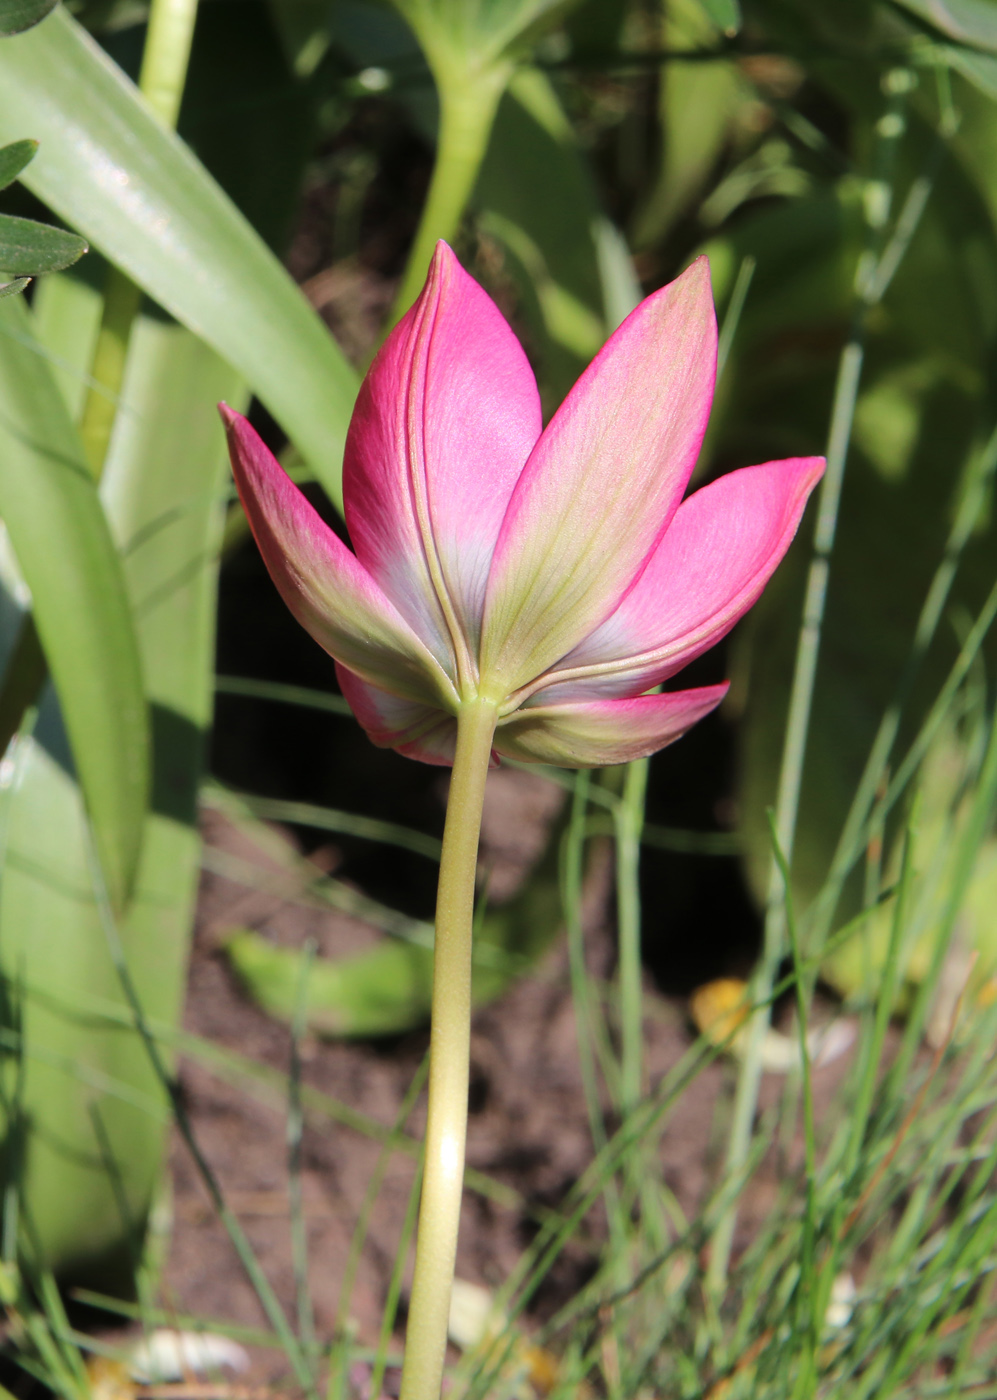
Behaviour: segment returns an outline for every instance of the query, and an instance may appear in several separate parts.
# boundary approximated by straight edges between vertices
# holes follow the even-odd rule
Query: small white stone
[[[214,1333],[156,1329],[140,1342],[133,1351],[129,1363],[130,1372],[135,1379],[146,1384],[151,1383],[183,1380],[187,1373],[204,1374],[223,1369],[239,1372],[245,1371],[250,1365],[249,1355],[243,1347],[229,1338]]]

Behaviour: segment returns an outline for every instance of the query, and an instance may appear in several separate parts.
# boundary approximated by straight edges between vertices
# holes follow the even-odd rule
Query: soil
[[[465,1192],[456,1274],[471,1282],[494,1288],[508,1276],[535,1229],[538,1207],[557,1205],[593,1155],[579,1069],[566,952],[562,939],[540,966],[474,1017],[468,1164],[510,1189],[509,1204]],[[223,875],[204,873],[186,1015],[189,1030],[286,1072],[291,1056],[290,1033],[248,1001],[234,981],[221,947],[221,935],[234,924],[253,927],[283,945],[316,940],[320,957],[354,952],[381,936],[354,919],[308,902],[242,887]],[[281,1302],[294,1315],[285,1111],[223,1081],[190,1058],[180,1066],[185,1099],[197,1135]],[[351,1129],[311,1115],[303,1137],[302,1183],[310,1262],[310,1286],[319,1337],[333,1335],[352,1234],[380,1154],[378,1143]],[[173,1222],[163,1295],[177,1311],[262,1327],[266,1320],[180,1141],[172,1151]],[[352,1043],[307,1040],[303,1048],[302,1080],[390,1128],[426,1052],[428,1035],[422,1031],[389,1041]],[[549,781],[505,769],[490,775],[481,860],[491,868],[493,887],[511,895],[535,859],[562,796]],[[709,1187],[719,1145],[717,1106],[732,1085],[731,1066],[717,1062],[702,1074],[671,1115],[661,1151],[665,1179],[685,1212],[693,1213]],[[413,1158],[396,1151],[387,1166],[358,1269],[349,1315],[360,1345],[374,1345],[413,1179]],[[665,996],[647,981],[644,1029],[648,1083],[654,1085],[687,1049],[692,1036],[683,999]],[[615,957],[611,917],[611,851],[596,847],[585,888],[586,945],[590,971],[610,977]],[[599,1233],[597,1219],[590,1224],[589,1243],[569,1247],[533,1303],[530,1319],[546,1317],[581,1285],[593,1268]],[[209,847],[252,862],[259,872],[287,866],[215,809],[205,809],[203,826]],[[778,1163],[760,1172],[741,1213],[738,1245],[744,1244],[776,1195]],[[287,1371],[280,1353],[255,1352],[253,1374],[263,1380]],[[818,1094],[825,1099],[839,1076],[832,1068],[817,1072]],[[413,1135],[423,1130],[423,1096],[406,1124]],[[319,847],[319,864],[326,869],[339,858],[335,847]],[[767,1076],[763,1098],[771,1101],[781,1088],[778,1076]]]

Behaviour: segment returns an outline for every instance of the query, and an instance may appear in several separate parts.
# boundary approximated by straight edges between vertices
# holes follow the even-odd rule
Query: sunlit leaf
[[[15,753],[17,782],[4,792],[7,855],[0,895],[0,970],[27,983],[24,1011],[28,1056],[22,1104],[35,1126],[30,1157],[17,1183],[49,1262],[95,1280],[129,1279],[162,1163],[166,1106],[123,1001],[90,888],[79,789],[65,765],[58,713],[48,698],[33,739]],[[224,444],[213,401],[245,402],[236,374],[187,331],[163,318],[142,316],[135,327],[118,421],[101,489],[112,531],[122,551],[126,584],[135,615],[152,720],[153,783],[135,895],[120,929],[128,962],[148,1016],[174,1024],[180,1008],[199,863],[195,802],[210,715],[218,536],[226,473]],[[36,299],[40,332],[59,363],[58,379],[77,403],[85,387],[82,375],[100,307],[97,295],[78,277],[56,276],[41,282]],[[122,1012],[118,1028],[66,1012],[86,995]],[[122,1219],[122,1199],[134,1225],[131,1239]],[[92,1108],[99,1110],[104,1144],[96,1133]],[[82,1082],[118,1087],[81,1092]]]
[[[0,138],[28,129],[42,142],[39,155],[24,175],[25,184],[242,373],[296,444],[334,500],[339,500],[342,446],[358,381],[323,325],[271,253],[179,139],[166,130],[147,109],[134,87],[62,8],[43,25],[0,46]]]
[[[997,9],[991,0],[895,0],[898,4],[950,37],[967,44],[997,51]]]
[[[104,874],[115,905],[124,908],[133,882],[141,848],[142,822],[149,787],[148,724],[137,645],[120,563],[80,444],[47,362],[31,337],[29,316],[22,304],[9,299],[0,315],[0,512],[33,602],[35,621],[60,699],[74,761],[91,817]]]

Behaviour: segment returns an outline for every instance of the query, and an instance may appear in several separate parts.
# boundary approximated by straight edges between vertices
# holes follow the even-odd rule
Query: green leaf
[[[5,188],[17,178],[21,171],[34,157],[38,148],[37,140],[23,139],[0,148],[0,189]]]
[[[941,51],[951,66],[961,74],[990,99],[997,99],[997,57],[952,46],[943,46]]]
[[[33,740],[16,752],[17,791],[7,790],[6,861],[0,886],[0,967],[11,981],[23,970],[25,1032],[29,1053],[23,1097],[33,1136],[18,1185],[51,1264],[107,1285],[109,1265],[121,1269],[114,1286],[128,1288],[145,1218],[161,1169],[167,1108],[123,1000],[88,883],[83,818],[77,785],[59,761],[57,718],[48,704]],[[213,404],[218,397],[240,406],[246,397],[234,372],[185,329],[160,317],[142,315],[135,324],[119,416],[100,493],[122,555],[152,713],[154,779],[135,894],[120,930],[129,966],[148,1016],[159,1023],[176,1025],[182,1000],[200,852],[194,814],[211,706],[217,550],[227,470],[223,436]],[[100,308],[99,296],[78,276],[56,275],[40,284],[36,300],[40,336],[58,363],[58,380],[75,402],[85,388],[83,376]],[[78,1014],[85,997],[121,1009],[117,1028]],[[118,1174],[116,1184],[107,1170],[88,1104],[94,1098]],[[79,1071],[130,1092],[81,1093]],[[119,1196],[126,1204],[135,1230],[124,1229]]]
[[[358,381],[331,337],[279,263],[183,143],[159,124],[128,80],[62,8],[44,26],[0,46],[0,138],[27,123],[41,140],[41,152],[23,179],[30,189],[239,371],[285,429],[334,501],[339,503],[342,448]]]
[[[709,18],[726,36],[732,37],[740,31],[742,21],[739,0],[702,0],[702,6]]]
[[[997,51],[997,9],[991,0],[894,0],[899,5],[951,38],[976,47]]]
[[[351,1038],[392,1035],[425,1025],[429,1018],[432,986],[432,948],[397,938],[380,944],[368,952],[341,959],[314,958],[309,966],[307,1018],[309,1027],[322,1036]],[[488,909],[475,935],[472,989],[475,1004],[482,1005],[498,997],[518,976],[522,976],[550,946],[563,926],[559,871],[560,846],[567,819],[567,807],[550,832],[546,851],[520,891],[504,904]],[[251,930],[234,929],[224,944],[227,957],[246,994],[272,1016],[291,1022],[301,982],[301,950],[277,947]],[[276,848],[269,832],[242,818],[238,824],[273,856]]]
[[[119,560],[77,436],[47,362],[31,335],[29,316],[24,305],[10,300],[0,311],[0,510],[33,603],[34,618],[60,699],[75,764],[93,824],[98,853],[114,906],[124,908],[133,883],[140,852],[142,824],[149,784],[148,725],[137,645]]]
[[[35,26],[53,10],[58,0],[0,0],[0,36],[10,36]]]
[[[30,282],[30,278],[22,277],[7,283],[0,284],[0,299],[20,293]]]
[[[29,219],[0,214],[0,267],[11,273],[30,276],[62,270],[77,261],[88,249],[86,241],[77,235]]]

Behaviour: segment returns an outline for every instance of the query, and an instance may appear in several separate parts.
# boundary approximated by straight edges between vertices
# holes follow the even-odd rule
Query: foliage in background
[[[862,1015],[862,1038],[840,1113],[811,1134],[770,1222],[726,1278],[722,1248],[703,1278],[704,1245],[731,1230],[735,1200],[779,1126],[768,1120],[695,1221],[683,1221],[648,1165],[672,1100],[717,1048],[704,1040],[656,1095],[642,1095],[638,1039],[615,1069],[608,1053],[619,1019],[581,972],[575,986],[593,1080],[633,1085],[612,1106],[625,1119],[563,1215],[546,1225],[509,1290],[509,1325],[463,1363],[468,1394],[512,1392],[525,1364],[513,1313],[597,1200],[616,1224],[590,1287],[547,1332],[561,1359],[552,1393],[570,1395],[593,1379],[611,1395],[804,1395],[817,1368],[829,1394],[890,1395],[914,1382],[955,1394],[989,1376],[982,1343],[994,1246],[989,983],[993,972],[992,513],[997,262],[997,26],[988,3],[770,0],[571,5],[400,3],[397,10],[360,0],[202,5],[175,136],[137,93],[145,25],[126,4],[1,2],[0,94],[0,183],[18,177],[0,232],[9,246],[41,204],[78,234],[33,223],[23,262],[0,250],[11,281],[64,266],[90,242],[89,258],[0,307],[0,513],[6,526],[0,630],[9,665],[0,702],[24,721],[0,768],[0,921],[6,1198],[3,1256],[128,1286],[159,1170],[168,1085],[142,1054],[112,956],[117,929],[141,1000],[168,1054],[174,1050],[199,854],[194,816],[211,708],[215,589],[227,497],[214,400],[264,404],[288,442],[287,461],[338,503],[341,447],[368,340],[348,361],[280,264],[303,193],[333,161],[339,183],[330,255],[338,268],[362,268],[389,159],[372,115],[437,156],[410,263],[404,244],[367,267],[405,309],[435,236],[453,237],[465,262],[507,305],[535,363],[548,412],[635,301],[705,249],[725,324],[724,372],[699,481],[731,465],[823,450],[834,402],[844,476],[791,862],[790,924],[773,957],[794,956],[807,994],[821,966]],[[300,1007],[301,959],[242,931],[228,945],[233,968],[268,1011],[337,1034],[386,1033],[421,1023],[428,1007],[428,929],[368,899],[361,910],[387,937],[370,956],[314,966]],[[809,547],[806,537],[735,643],[732,705],[740,752],[738,835],[757,900],[786,900],[766,809],[776,800]],[[620,850],[621,945],[637,949],[636,853],[642,836],[642,774],[633,769],[620,790],[583,789],[521,899],[485,913],[478,961],[482,995],[495,995],[566,923],[577,953],[579,868],[593,805],[610,814]],[[138,287],[120,346],[122,380],[101,398],[114,426],[98,490],[82,437],[117,277]],[[10,1294],[38,1364],[65,1395],[81,1393],[77,1363],[50,1340],[62,1324],[15,1280]],[[984,949],[959,1013],[929,1015],[940,975],[966,983],[970,941]],[[900,1057],[876,1091],[888,1014],[899,1004],[909,1015]],[[330,790],[327,808],[282,812],[308,829],[353,822]],[[786,1087],[786,1122],[807,1092],[806,1050]],[[832,1289],[849,1275],[859,1296],[832,1326]],[[841,392],[842,349],[854,346],[852,400]],[[315,893],[331,903],[357,895],[329,879]],[[249,796],[239,820],[282,816]],[[609,1134],[596,1093],[591,1108],[597,1149]],[[29,607],[42,650],[32,660],[23,641]],[[929,1021],[937,1048],[927,1061],[914,1052]]]

